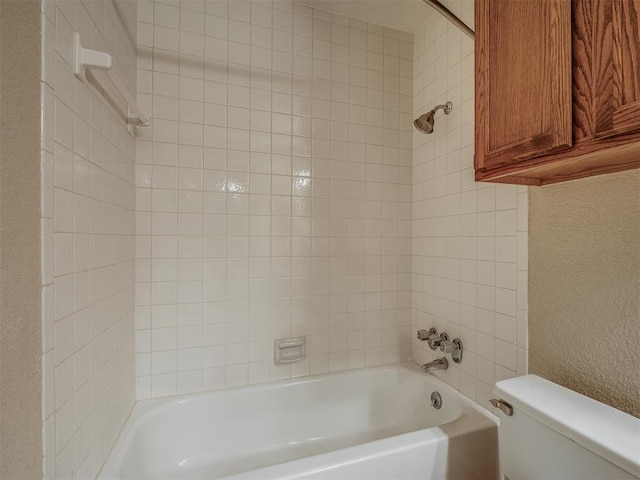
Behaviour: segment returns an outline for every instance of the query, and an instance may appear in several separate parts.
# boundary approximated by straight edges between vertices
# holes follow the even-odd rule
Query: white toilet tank
[[[497,382],[493,393],[502,401],[512,407],[513,414],[509,416],[503,412],[499,412],[500,423],[499,432],[500,464],[505,480],[535,480],[552,479],[556,480],[585,479],[601,480],[640,479],[640,419],[634,417],[544,379],[533,374]]]

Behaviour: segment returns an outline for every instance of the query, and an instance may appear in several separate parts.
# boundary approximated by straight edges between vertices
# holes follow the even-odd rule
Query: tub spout
[[[422,365],[422,372],[426,372],[438,370],[446,370],[448,367],[448,360],[444,357],[442,357]]]

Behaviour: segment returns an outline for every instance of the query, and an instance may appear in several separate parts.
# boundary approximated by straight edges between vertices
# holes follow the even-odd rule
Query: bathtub
[[[498,479],[497,419],[432,375],[423,373],[413,364],[405,363],[267,384],[170,398],[139,401],[98,478],[102,480],[163,479],[331,479]],[[435,390],[441,394],[442,408],[432,408],[430,397]]]

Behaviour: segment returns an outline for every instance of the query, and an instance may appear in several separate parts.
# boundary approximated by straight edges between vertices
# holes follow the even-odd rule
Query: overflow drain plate
[[[435,391],[433,393],[432,391],[430,398],[432,408],[439,409],[442,407],[442,398],[439,392]]]

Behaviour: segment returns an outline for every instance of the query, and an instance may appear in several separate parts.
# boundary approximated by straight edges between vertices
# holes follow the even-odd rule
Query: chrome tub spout
[[[422,365],[422,372],[428,372],[438,370],[446,370],[448,367],[448,360],[444,357],[442,357]]]

